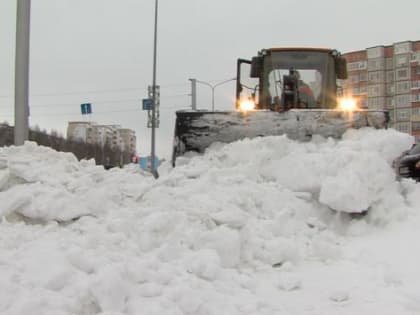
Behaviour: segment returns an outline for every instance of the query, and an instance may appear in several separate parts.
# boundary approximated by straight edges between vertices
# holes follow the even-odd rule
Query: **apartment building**
[[[136,140],[135,131],[129,129],[123,128],[119,125],[99,125],[94,122],[76,121],[68,122],[67,135],[68,139],[90,143],[96,143],[102,146],[106,144],[110,145],[113,148],[118,148],[122,151],[126,151],[132,153],[133,156],[136,152]]]
[[[416,137],[416,141],[420,141],[420,40],[416,41],[408,41],[395,43],[387,46],[377,46],[358,51],[350,52],[342,55],[347,59],[349,78],[343,84],[343,93],[346,95],[352,95],[357,101],[359,107],[373,109],[385,109],[389,110],[391,121],[391,126],[400,131],[411,134]]]
[[[130,129],[123,128],[119,130],[119,133],[121,141],[125,149],[126,150],[130,152],[135,152],[136,150],[136,136],[134,131]]]
[[[111,139],[113,138],[113,132],[114,134],[113,128],[110,127],[112,126],[104,125],[96,125],[95,128],[98,131],[97,136],[97,142],[101,144],[101,145],[105,145],[107,142],[107,141],[111,143]]]
[[[92,143],[96,142],[97,136],[97,132],[95,128],[96,124],[94,122],[78,121],[73,121],[75,122],[70,122],[68,123],[67,134],[67,138],[72,140],[84,142],[88,143]]]

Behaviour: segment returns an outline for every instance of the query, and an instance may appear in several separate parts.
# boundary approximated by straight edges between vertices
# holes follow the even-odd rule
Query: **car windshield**
[[[413,155],[420,154],[420,144],[416,144],[409,152],[410,155]]]

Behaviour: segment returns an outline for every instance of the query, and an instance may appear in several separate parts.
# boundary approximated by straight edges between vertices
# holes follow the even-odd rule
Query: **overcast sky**
[[[159,0],[159,7],[157,83],[161,86],[161,124],[157,134],[157,153],[166,157],[170,151],[174,126],[174,110],[191,106],[189,78],[196,78],[214,84],[234,77],[237,57],[249,58],[261,49],[276,46],[315,46],[335,48],[343,53],[368,47],[408,40],[420,40],[420,0],[385,1],[381,0],[355,0],[351,1],[323,0],[286,1],[280,0]],[[68,121],[89,119],[102,124],[118,124],[135,130],[138,138],[138,151],[143,154],[150,153],[150,130],[146,128],[147,114],[141,110],[141,99],[147,96],[147,87],[152,81],[154,0],[32,0],[30,100],[31,113],[30,126],[38,125],[48,130],[55,129],[65,134]],[[14,61],[16,0],[0,0],[0,121],[6,120],[13,124]],[[229,82],[215,89],[216,109],[233,109],[234,83]],[[198,85],[198,108],[211,108],[211,89],[204,85]],[[93,116],[87,119],[80,114],[80,104],[85,102],[93,103]]]

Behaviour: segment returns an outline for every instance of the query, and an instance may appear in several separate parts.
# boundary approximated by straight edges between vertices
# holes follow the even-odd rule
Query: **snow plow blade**
[[[309,141],[313,135],[320,135],[324,137],[340,138],[346,130],[351,128],[356,129],[367,127],[382,129],[386,128],[389,121],[388,112],[383,110],[362,110],[346,111],[326,109],[292,109],[285,112],[276,112],[268,110],[262,110],[245,112],[235,111],[176,111],[176,118],[174,145],[172,159],[173,167],[177,157],[189,151],[202,153],[213,143],[218,142],[229,143],[242,139],[263,136],[287,135],[291,139],[302,141]]]

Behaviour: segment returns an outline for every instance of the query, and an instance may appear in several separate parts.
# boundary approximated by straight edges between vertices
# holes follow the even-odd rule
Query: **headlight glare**
[[[357,108],[356,101],[352,98],[343,98],[339,100],[339,109],[346,111],[350,111],[358,109]]]
[[[254,101],[251,99],[241,99],[239,103],[239,110],[244,112],[254,110],[256,106]]]

